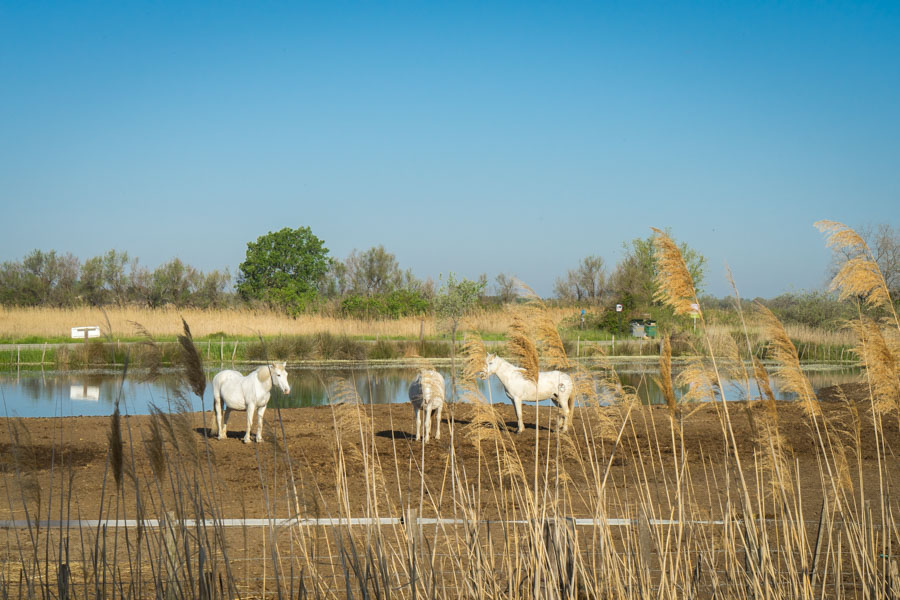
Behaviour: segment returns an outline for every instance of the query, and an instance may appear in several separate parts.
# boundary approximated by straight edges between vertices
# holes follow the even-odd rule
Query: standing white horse
[[[567,374],[558,370],[539,373],[537,385],[523,375],[524,369],[515,366],[494,354],[488,354],[485,361],[485,368],[482,374],[482,378],[487,378],[492,374],[496,374],[503,385],[507,395],[513,402],[518,424],[517,433],[521,433],[524,429],[522,413],[522,401],[535,402],[550,398],[562,413],[558,425],[558,430],[564,433],[568,426],[569,415],[574,407],[574,387],[571,377]]]
[[[445,396],[445,383],[443,377],[436,371],[432,369],[420,369],[415,379],[411,384],[408,392],[410,401],[413,407],[416,424],[416,441],[421,440],[421,426],[423,419],[425,424],[425,443],[429,442],[432,411],[436,411],[436,432],[435,439],[440,439],[440,425],[442,408]]]
[[[217,373],[213,379],[214,408],[219,439],[225,439],[228,418],[232,410],[247,411],[247,425],[243,443],[251,442],[251,431],[255,412],[258,417],[258,424],[256,436],[256,442],[263,442],[262,431],[263,417],[274,381],[284,394],[290,393],[290,386],[287,379],[286,362],[280,362],[261,366],[245,376],[235,370],[225,370]],[[222,413],[224,403],[224,417]]]

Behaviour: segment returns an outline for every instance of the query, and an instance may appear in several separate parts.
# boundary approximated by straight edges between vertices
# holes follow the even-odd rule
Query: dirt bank
[[[0,479],[6,501],[0,508],[0,519],[25,519],[25,507],[45,517],[60,518],[61,500],[72,500],[65,510],[71,518],[135,516],[138,496],[150,513],[159,511],[185,486],[195,486],[225,517],[295,516],[333,516],[338,511],[336,422],[343,421],[348,498],[353,514],[365,512],[368,480],[363,473],[376,469],[383,477],[383,512],[399,512],[402,506],[417,505],[422,492],[427,513],[452,513],[453,472],[481,495],[481,509],[486,517],[507,511],[516,500],[498,495],[498,446],[519,459],[529,486],[533,485],[536,448],[542,486],[545,476],[553,489],[560,480],[571,491],[567,509],[574,516],[592,516],[591,493],[609,467],[607,488],[612,494],[611,506],[626,512],[642,487],[664,505],[673,465],[671,421],[665,407],[635,407],[627,417],[624,408],[577,409],[571,430],[561,440],[554,430],[555,410],[539,409],[540,427],[535,427],[536,410],[525,407],[526,432],[516,435],[512,406],[496,407],[506,427],[479,447],[473,440],[475,413],[469,404],[446,408],[441,437],[425,446],[415,441],[412,412],[408,404],[359,407],[328,407],[270,410],[266,415],[266,442],[243,445],[244,414],[234,413],[226,441],[209,437],[210,417],[190,412],[162,422],[162,435],[179,441],[164,443],[163,477],[158,482],[153,472],[152,416],[122,417],[124,475],[121,495],[116,495],[109,454],[110,417],[0,420]],[[711,403],[685,411],[683,444],[692,478],[692,500],[704,512],[713,516],[725,509],[727,483],[737,477],[722,427],[724,412]],[[817,440],[811,423],[798,403],[779,404],[779,427],[790,448],[790,460],[797,465],[805,505],[818,510],[822,492]],[[865,395],[852,404],[863,420],[858,452],[849,445],[853,479],[878,495],[878,461]],[[738,451],[745,471],[752,471],[757,426],[764,407],[733,403],[728,407]],[[836,423],[846,423],[853,415],[845,402],[822,402],[825,415]],[[885,419],[885,444],[898,449],[897,420]],[[845,386],[845,394],[863,394],[862,386]],[[367,434],[361,437],[358,423],[346,427],[348,417],[363,424]],[[825,390],[822,398],[838,398],[838,390]],[[617,431],[622,432],[618,447],[614,444]]]

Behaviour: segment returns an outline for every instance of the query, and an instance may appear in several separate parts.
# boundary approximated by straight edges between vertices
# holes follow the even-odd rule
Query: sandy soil
[[[31,419],[0,422],[0,486],[5,500],[0,507],[0,520],[25,518],[25,505],[34,514],[39,502],[42,517],[99,518],[134,517],[139,493],[149,513],[163,511],[162,502],[174,502],[175,489],[196,486],[226,518],[278,516],[337,516],[335,411],[330,407],[271,410],[266,414],[265,443],[243,445],[244,414],[234,413],[226,441],[208,436],[211,417],[197,413],[185,414],[181,450],[187,458],[178,462],[173,445],[167,444],[167,476],[156,486],[146,445],[151,436],[151,416],[132,416],[122,418],[126,472],[118,495],[109,460],[110,417]],[[672,440],[668,414],[664,407],[640,407],[632,411],[616,451],[610,438],[600,441],[598,419],[608,417],[617,429],[623,422],[623,409],[612,407],[591,413],[577,408],[567,439],[573,443],[557,444],[554,409],[539,409],[540,427],[535,427],[536,409],[525,407],[526,432],[516,435],[512,406],[500,406],[499,411],[508,428],[499,435],[521,458],[529,485],[533,483],[535,447],[542,457],[561,455],[546,474],[553,488],[558,480],[556,464],[565,472],[572,499],[569,511],[573,516],[592,516],[593,508],[584,490],[593,488],[608,465],[611,505],[628,512],[642,480],[659,500],[663,515],[672,468]],[[366,441],[384,476],[382,515],[397,516],[404,506],[416,505],[423,491],[427,513],[452,514],[450,466],[463,470],[469,486],[481,489],[481,515],[491,517],[515,507],[492,491],[499,485],[493,443],[485,444],[481,453],[468,435],[473,411],[468,404],[445,408],[442,438],[424,446],[414,440],[412,412],[408,405],[363,406],[373,433]],[[690,464],[695,501],[701,511],[714,516],[724,510],[726,483],[736,476],[721,428],[722,409],[707,404],[690,413],[684,421],[684,448]],[[779,406],[780,425],[799,470],[805,505],[818,512],[822,494],[816,443],[810,423],[799,405],[784,403]],[[367,480],[358,450],[361,444],[358,432],[344,439],[348,469],[348,496],[353,516],[364,516]],[[753,417],[764,409],[733,402],[730,412],[744,468],[753,471]],[[871,498],[878,494],[876,441],[866,430],[863,418],[862,454],[849,462],[862,467],[861,479]],[[825,414],[846,420],[847,404],[829,401],[838,397],[836,389],[821,391]],[[844,385],[845,394],[856,397],[859,414],[865,416],[869,409],[863,388]],[[886,446],[900,448],[896,419],[885,420]],[[184,478],[179,485],[171,485],[173,472]],[[420,490],[420,467],[424,472],[425,490]],[[451,436],[448,421],[455,421],[455,435]],[[171,465],[198,464],[194,470]],[[72,501],[60,513],[63,499]]]

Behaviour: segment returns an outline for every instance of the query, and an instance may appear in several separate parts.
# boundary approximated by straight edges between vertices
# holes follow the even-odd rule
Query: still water
[[[179,390],[179,377],[177,372],[168,372],[153,382],[143,381],[140,373],[130,374],[123,380],[121,373],[114,371],[55,372],[51,371],[0,372],[0,415],[16,417],[102,416],[110,414],[118,397],[124,414],[148,414],[152,405],[166,411],[178,405],[180,397],[186,399],[192,410],[210,409],[212,405],[211,379],[216,370],[208,371],[209,381],[202,400],[186,389]],[[304,407],[330,404],[337,397],[333,381],[337,378],[350,385],[363,403],[403,403],[408,401],[407,389],[416,369],[408,367],[376,367],[361,365],[357,368],[335,369],[289,368],[290,396],[273,389],[270,407]],[[661,392],[652,379],[658,374],[652,363],[615,365],[622,385],[634,387],[645,404],[663,403]],[[859,369],[817,366],[811,365],[807,374],[815,388],[860,380]],[[510,403],[496,377],[487,381],[480,381],[480,392],[494,402]],[[735,382],[727,382],[725,391],[726,399],[744,400],[746,395]],[[794,398],[778,389],[778,381],[772,381],[777,399],[790,400]],[[439,368],[448,383],[448,400],[451,396],[449,368]],[[250,372],[248,367],[238,367],[243,372]],[[686,390],[675,390],[678,396]]]

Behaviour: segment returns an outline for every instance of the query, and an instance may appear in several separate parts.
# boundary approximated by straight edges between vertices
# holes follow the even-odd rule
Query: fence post
[[[580,336],[581,335],[577,336],[576,349],[576,358],[578,358],[580,354]]]
[[[164,540],[166,583],[166,598],[174,598],[176,591],[178,556],[175,530],[176,524],[176,520],[174,511],[168,511],[164,517],[165,529],[163,536]]]
[[[416,508],[406,508],[404,511],[404,522],[406,526],[407,536],[407,540],[411,547],[411,549],[418,551],[421,547],[422,530],[418,518],[418,512]]]
[[[645,508],[642,506],[638,520],[638,560],[641,570],[641,574],[649,583],[651,541],[651,533],[649,519]]]

